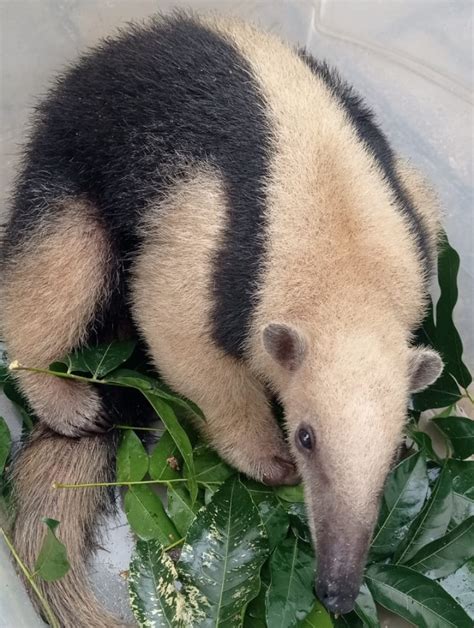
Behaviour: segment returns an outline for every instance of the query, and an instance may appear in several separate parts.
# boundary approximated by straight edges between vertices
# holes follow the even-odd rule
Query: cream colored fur
[[[394,197],[368,150],[362,145],[341,106],[332,98],[324,83],[288,48],[269,35],[262,36],[246,25],[236,24],[231,27],[232,36],[259,79],[277,130],[275,149],[267,188],[269,232],[266,264],[248,348],[252,369],[274,388],[285,403],[290,435],[304,417],[313,424],[319,441],[318,454],[324,458],[331,481],[330,499],[348,505],[358,517],[374,517],[374,505],[401,437],[409,388],[408,373],[410,331],[421,321],[424,312],[423,269],[405,218],[394,207]],[[310,340],[305,363],[293,376],[282,370],[262,347],[261,329],[272,320],[299,326]],[[431,235],[431,243],[434,249],[439,228],[436,204],[416,174],[400,164],[403,177]],[[310,480],[301,457],[295,452],[303,478]]]
[[[50,363],[65,356],[84,341],[88,325],[94,318],[98,304],[107,298],[108,285],[111,259],[109,243],[91,208],[83,202],[71,199],[62,201],[63,208],[56,218],[39,229],[19,255],[9,260],[3,280],[2,309],[2,327],[11,362],[18,361],[23,367],[47,368]],[[95,431],[100,402],[97,394],[92,388],[45,375],[17,371],[15,375],[30,404],[38,416],[55,430],[66,435],[73,435],[80,431]]]
[[[289,467],[275,458],[290,461],[290,456],[279,430],[272,416],[262,383],[255,378],[244,364],[226,355],[216,347],[210,336],[212,260],[221,241],[226,202],[219,176],[209,168],[201,167],[197,169],[191,168],[188,180],[172,186],[165,201],[149,209],[143,230],[145,241],[141,255],[135,265],[132,286],[133,315],[150,348],[153,360],[170,385],[197,403],[206,416],[206,422],[197,425],[227,461],[256,479],[271,481],[284,480]]]
[[[247,361],[236,361],[216,347],[211,334],[213,262],[221,244],[228,213],[221,174],[205,164],[190,164],[187,178],[171,184],[165,199],[150,206],[143,227],[144,244],[132,268],[131,300],[134,317],[150,349],[151,356],[171,386],[197,403],[208,417],[199,427],[226,460],[252,477],[274,481],[296,481],[288,446],[270,414],[266,385],[279,395],[286,408],[289,445],[304,483],[315,536],[323,523],[318,513],[333,513],[335,523],[350,519],[352,529],[370,528],[375,520],[378,496],[401,437],[404,423],[411,361],[410,331],[421,320],[424,310],[422,265],[406,220],[394,207],[394,199],[375,162],[357,137],[344,111],[325,86],[292,51],[273,36],[263,34],[237,21],[209,19],[205,22],[231,40],[249,62],[267,102],[276,134],[267,186],[268,234],[259,297],[246,350]],[[4,300],[6,334],[12,359],[31,365],[45,366],[82,340],[97,301],[103,299],[108,289],[102,277],[109,258],[107,243],[94,219],[72,211],[52,232],[35,239],[35,249],[9,271]],[[32,522],[39,513],[63,518],[67,508],[79,508],[86,518],[98,506],[94,501],[58,502],[69,498],[43,492],[38,504],[36,486],[53,480],[65,460],[53,458],[64,437],[43,438],[40,428],[17,466],[21,519]],[[77,422],[78,411],[87,417],[97,411],[96,399],[80,386],[70,390],[45,378],[21,378],[23,389],[43,420],[64,433]],[[306,350],[300,367],[290,373],[273,359],[262,343],[262,330],[271,322],[283,323],[302,333]],[[49,590],[65,626],[78,611],[78,625],[109,626],[110,618],[95,624],[69,592],[85,577],[79,556],[85,544],[77,528],[71,542],[77,565],[64,596],[61,583]],[[400,161],[398,169],[430,233],[431,245],[435,247],[438,231],[437,205],[419,177]],[[318,468],[304,459],[294,444],[295,431],[302,420],[312,425],[317,439]],[[101,463],[102,436],[71,442],[71,456],[98,465],[98,476],[106,473]],[[24,522],[15,539],[31,564],[38,545],[38,527],[31,538]],[[91,467],[80,463],[59,480],[86,481]],[[46,456],[45,468],[34,468],[33,461]]]
[[[46,529],[41,517],[55,518],[61,522],[57,534],[66,547],[71,568],[66,576],[55,582],[46,582],[37,577],[36,583],[48,601],[62,628],[114,628],[122,625],[118,620],[105,612],[87,586],[86,558],[97,535],[97,513],[101,513],[108,498],[106,488],[65,490],[52,488],[52,482],[78,483],[110,481],[110,467],[113,463],[110,453],[110,434],[73,439],[58,435],[41,424],[34,428],[27,445],[23,450],[15,464],[14,482],[16,499],[16,520],[13,539],[15,548],[30,570],[34,572],[34,567]],[[38,606],[38,600],[32,595],[33,602]]]

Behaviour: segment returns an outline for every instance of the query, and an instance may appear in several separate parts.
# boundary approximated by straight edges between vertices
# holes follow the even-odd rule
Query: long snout
[[[332,526],[330,521],[319,525],[319,533],[317,533],[317,570],[315,590],[317,596],[328,610],[337,614],[343,614],[352,611],[359,592],[372,531],[372,529],[359,529],[352,525],[334,528],[334,522],[332,529],[325,526]]]

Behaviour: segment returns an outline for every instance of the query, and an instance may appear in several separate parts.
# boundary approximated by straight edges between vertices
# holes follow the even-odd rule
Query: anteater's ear
[[[414,393],[425,389],[438,379],[443,370],[444,365],[440,356],[436,351],[425,347],[415,347],[410,349],[409,366],[410,391]]]
[[[306,353],[307,343],[302,333],[292,326],[286,324],[276,323],[270,323],[263,328],[262,335],[263,346],[268,353],[276,362],[289,371],[294,371],[298,369],[302,362]]]

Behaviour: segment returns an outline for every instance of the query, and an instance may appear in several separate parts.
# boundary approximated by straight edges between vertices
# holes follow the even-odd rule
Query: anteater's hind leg
[[[9,243],[4,269],[2,303],[2,327],[10,360],[28,367],[44,368],[83,343],[100,309],[107,301],[116,283],[114,258],[108,237],[89,204],[76,200],[64,200],[27,239],[15,246]],[[68,436],[75,436],[104,430],[107,426],[102,414],[99,393],[95,388],[46,375],[17,371],[18,382],[37,416],[55,431]]]

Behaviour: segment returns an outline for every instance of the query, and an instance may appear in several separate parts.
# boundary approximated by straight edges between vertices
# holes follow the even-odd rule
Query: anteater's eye
[[[311,428],[307,427],[300,427],[297,432],[296,437],[296,441],[298,446],[308,451],[312,451],[314,444],[314,437]]]

